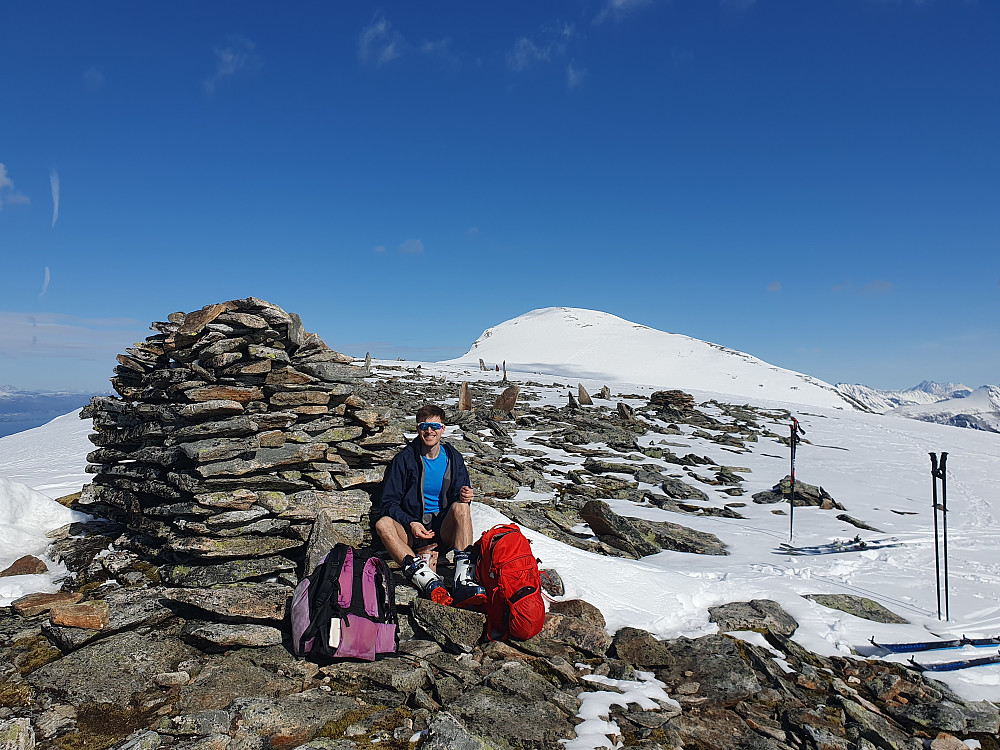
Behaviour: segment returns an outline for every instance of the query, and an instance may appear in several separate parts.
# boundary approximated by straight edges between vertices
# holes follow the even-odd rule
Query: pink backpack
[[[386,563],[380,557],[338,543],[320,562],[309,576],[301,581],[294,591],[291,608],[292,644],[294,654],[316,661],[351,658],[373,661],[378,655],[395,653],[398,646],[398,621],[395,604],[395,586]]]

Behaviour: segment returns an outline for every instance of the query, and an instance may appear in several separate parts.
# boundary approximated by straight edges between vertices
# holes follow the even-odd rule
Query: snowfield
[[[871,646],[868,639],[887,642],[1000,635],[1000,523],[995,506],[1000,498],[1000,435],[849,409],[825,384],[684,337],[650,338],[658,349],[638,348],[626,332],[642,337],[660,334],[608,316],[599,320],[601,331],[587,351],[573,350],[569,332],[549,342],[548,359],[541,339],[554,334],[550,325],[533,331],[529,315],[493,328],[461,362],[420,363],[419,377],[454,383],[469,380],[500,387],[501,373],[478,369],[480,355],[490,364],[506,359],[509,379],[530,385],[540,400],[519,404],[521,412],[546,404],[563,406],[580,381],[593,395],[608,384],[613,398],[600,404],[613,408],[618,400],[640,407],[655,389],[684,386],[710,414],[709,399],[792,411],[808,434],[798,450],[796,469],[800,480],[824,487],[854,517],[880,530],[864,531],[836,518],[839,512],[796,507],[793,544],[807,546],[860,537],[895,545],[876,549],[811,556],[792,556],[780,546],[789,540],[787,505],[754,505],[749,495],[769,488],[789,472],[788,449],[778,441],[763,437],[742,453],[697,436],[685,425],[682,435],[668,436],[678,454],[693,452],[725,465],[745,467],[745,496],[724,500],[745,502],[742,519],[670,513],[650,505],[610,500],[611,509],[622,515],[674,522],[717,535],[730,549],[726,557],[664,552],[637,560],[595,555],[527,530],[537,556],[565,579],[567,597],[587,599],[601,609],[612,632],[625,625],[646,629],[663,638],[715,633],[707,608],[727,602],[764,598],[777,600],[800,624],[794,640],[819,653],[906,661],[903,655],[888,656]],[[53,498],[78,490],[89,479],[84,472],[90,424],[73,413],[33,430],[0,439],[0,506],[3,566],[21,554],[44,548],[44,530],[67,522],[36,493]],[[929,452],[948,452],[950,621],[938,620]],[[841,593],[870,597],[911,622],[906,625],[879,624],[821,606],[802,595]],[[938,675],[965,698],[1000,701],[1000,665]],[[51,576],[23,577],[12,588],[0,588],[0,604],[34,588],[51,590],[59,584]],[[500,509],[474,504],[476,534],[505,519]],[[918,661],[945,661],[969,651],[981,656],[994,650],[971,649],[918,655]],[[532,431],[512,428],[514,450],[547,450],[528,440]],[[541,318],[561,317],[587,330],[582,312],[556,308]],[[642,446],[656,444],[665,435],[651,432],[639,439]],[[402,363],[375,362],[385,378]],[[763,424],[778,435],[788,435],[788,423]],[[519,349],[512,329],[524,331],[525,345]],[[700,487],[720,503],[717,487]],[[460,430],[452,429],[445,439],[461,439]],[[620,344],[627,348],[617,359],[611,355]],[[664,462],[649,457],[649,463],[666,469]],[[521,497],[545,498],[522,489]],[[405,368],[415,373],[417,363],[406,362]],[[716,388],[692,389],[699,382]]]

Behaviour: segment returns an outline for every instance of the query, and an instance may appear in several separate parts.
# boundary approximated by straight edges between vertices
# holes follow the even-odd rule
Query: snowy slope
[[[905,406],[888,412],[894,416],[902,416],[925,421],[991,431],[1000,433],[1000,386],[982,386],[963,398],[954,398],[926,405]]]
[[[842,394],[875,413],[884,413],[902,406],[921,404],[929,404],[953,398],[961,398],[971,393],[972,389],[960,384],[943,384],[930,381],[924,381],[913,388],[902,390],[882,390],[859,384],[838,383],[835,387]]]
[[[85,472],[87,453],[95,448],[87,437],[92,431],[92,420],[80,420],[78,410],[56,418],[42,426],[12,435],[0,438],[0,476],[26,485],[54,499],[79,491],[92,477]]]
[[[812,377],[774,366],[748,354],[682,335],[663,332],[602,312],[576,308],[555,307],[535,310],[486,330],[465,355],[450,362],[477,365],[480,357],[491,366],[506,361],[507,369],[598,381],[642,383],[665,388],[692,389],[729,394],[745,398],[762,398],[805,405],[852,409],[857,408],[841,396],[833,386]]]

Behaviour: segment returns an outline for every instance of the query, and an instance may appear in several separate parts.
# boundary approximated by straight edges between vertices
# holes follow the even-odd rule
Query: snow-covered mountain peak
[[[932,381],[925,380],[908,390],[911,392],[920,391],[935,396],[939,400],[951,398],[961,398],[971,393],[974,390],[962,384],[948,383],[939,383]]]
[[[1000,432],[1000,386],[984,385],[962,397],[946,399],[929,404],[905,406],[892,410],[891,414],[927,421],[995,432]]]
[[[855,408],[829,384],[806,375],[777,367],[748,354],[680,334],[668,333],[600,311],[563,307],[552,307],[534,310],[490,328],[477,339],[466,354],[451,362],[475,365],[480,358],[492,365],[505,361],[508,370],[561,376],[581,380],[626,383],[643,383],[659,387],[698,390],[749,398],[762,399],[833,408]]]

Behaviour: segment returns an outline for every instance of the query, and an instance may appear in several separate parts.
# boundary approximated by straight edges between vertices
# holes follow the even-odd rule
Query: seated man
[[[405,576],[425,596],[445,606],[453,601],[442,579],[419,554],[437,549],[441,555],[455,548],[454,600],[461,602],[485,591],[474,582],[471,557],[473,538],[470,504],[474,495],[463,457],[456,449],[441,440],[446,428],[444,411],[436,405],[425,405],[416,412],[418,436],[395,456],[384,477],[381,502],[381,516],[375,524],[375,530],[389,554],[401,567]]]

